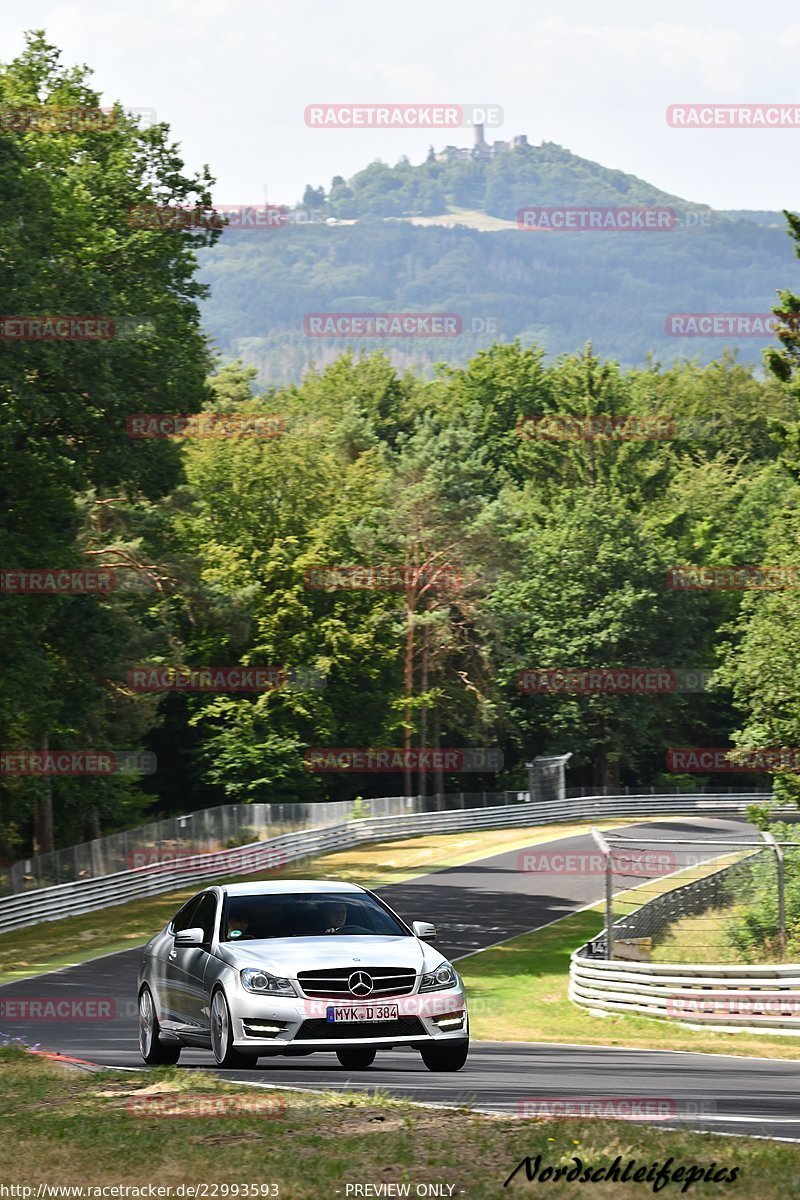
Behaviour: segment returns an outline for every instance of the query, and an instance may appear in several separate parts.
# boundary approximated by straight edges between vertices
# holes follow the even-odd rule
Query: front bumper
[[[244,1053],[283,1053],[289,1048],[311,1050],[333,1050],[344,1047],[423,1045],[434,1041],[463,1040],[468,1031],[466,997],[461,986],[442,991],[360,1001],[337,999],[316,999],[253,994],[239,985],[233,995],[228,994],[234,1047]],[[398,1006],[398,1020],[358,1022],[328,1020],[327,1008],[363,1008],[366,1004],[379,1008],[389,1004]]]

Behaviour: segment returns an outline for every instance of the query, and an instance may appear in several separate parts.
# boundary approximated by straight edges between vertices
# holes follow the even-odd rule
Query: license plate
[[[328,1006],[326,1017],[328,1023],[359,1022],[385,1022],[398,1020],[398,1006],[394,1004],[372,1005],[366,1005],[342,1007]]]

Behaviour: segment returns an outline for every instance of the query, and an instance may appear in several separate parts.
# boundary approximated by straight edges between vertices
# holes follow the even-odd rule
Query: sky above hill
[[[800,52],[800,8],[790,0],[757,5],[739,0],[673,0],[668,9],[621,0],[605,6],[578,0],[552,5],[530,0],[407,0],[400,5],[362,0],[304,0],[264,4],[245,0],[30,0],[0,11],[0,45],[5,60],[22,50],[24,29],[43,28],[69,62],[88,62],[106,102],[119,98],[126,106],[151,109],[170,124],[190,169],[207,162],[218,179],[214,199],[227,204],[263,202],[295,203],[307,183],[329,187],[333,174],[349,176],[374,159],[423,161],[429,145],[471,145],[472,129],[309,128],[304,115],[308,105],[416,103],[500,106],[504,124],[486,135],[503,140],[524,132],[532,143],[554,141],[587,158],[639,176],[666,191],[719,208],[799,209],[800,128],[679,129],[667,125],[667,106],[687,103],[800,104],[797,63]]]

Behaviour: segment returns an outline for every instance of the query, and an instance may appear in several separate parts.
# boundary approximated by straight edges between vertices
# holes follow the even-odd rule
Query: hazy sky
[[[349,175],[377,158],[393,164],[402,154],[421,162],[429,144],[470,144],[471,131],[355,130],[309,129],[304,122],[305,105],[317,102],[436,102],[501,105],[506,119],[494,138],[527,133],[531,142],[554,141],[583,156],[639,176],[672,193],[721,208],[798,208],[799,130],[681,130],[668,128],[664,111],[672,102],[800,102],[800,4],[783,0],[755,4],[741,0],[673,0],[669,7],[615,0],[606,5],[573,0],[548,5],[534,0],[406,0],[401,4],[345,0],[30,0],[0,12],[0,52],[6,60],[22,49],[24,29],[44,28],[69,62],[87,62],[105,99],[155,109],[171,126],[189,169],[208,161],[218,181],[214,199],[228,204],[263,202],[265,183],[272,203],[294,203],[307,182],[329,186],[333,174]]]

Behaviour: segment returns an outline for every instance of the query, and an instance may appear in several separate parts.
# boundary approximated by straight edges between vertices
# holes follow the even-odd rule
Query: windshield
[[[374,935],[409,936],[409,931],[373,897],[364,894],[332,893],[267,894],[239,895],[228,897],[220,938],[224,941],[241,941],[314,936],[367,936]]]

